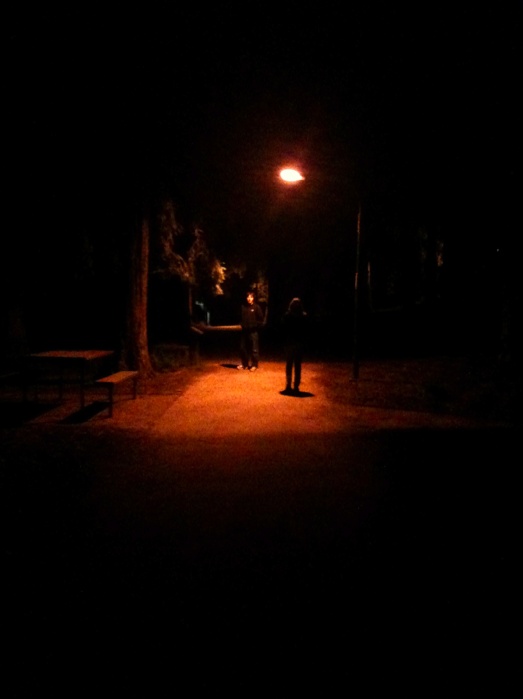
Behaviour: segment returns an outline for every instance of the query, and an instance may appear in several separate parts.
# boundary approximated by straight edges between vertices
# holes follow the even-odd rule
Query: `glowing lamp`
[[[293,168],[284,168],[279,173],[280,177],[284,182],[289,183],[295,183],[305,179],[304,178],[299,171]]]

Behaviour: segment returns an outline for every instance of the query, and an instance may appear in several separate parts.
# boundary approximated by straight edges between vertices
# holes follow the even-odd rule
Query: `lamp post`
[[[354,307],[353,330],[353,380],[357,380],[359,376],[359,329],[358,325],[359,317],[359,278],[360,256],[361,232],[361,202],[359,202],[357,216],[356,254],[354,278]]]

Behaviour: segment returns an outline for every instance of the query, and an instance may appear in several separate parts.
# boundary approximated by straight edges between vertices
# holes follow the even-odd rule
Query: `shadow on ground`
[[[43,402],[25,402],[18,398],[8,399],[0,401],[0,427],[4,427],[9,428],[21,426],[50,411],[54,408],[56,404]]]

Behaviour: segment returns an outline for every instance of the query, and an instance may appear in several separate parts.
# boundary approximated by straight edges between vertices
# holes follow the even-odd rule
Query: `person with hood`
[[[285,393],[299,393],[301,378],[303,355],[307,332],[308,318],[300,298],[296,297],[291,300],[287,310],[284,315],[282,320],[286,383]]]

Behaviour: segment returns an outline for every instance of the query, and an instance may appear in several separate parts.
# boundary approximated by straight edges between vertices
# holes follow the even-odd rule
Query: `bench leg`
[[[80,380],[81,383],[80,388],[80,395],[81,409],[83,410],[85,407],[85,362],[82,362]]]
[[[104,381],[103,383],[108,391],[108,400],[109,404],[108,407],[109,413],[109,417],[112,417],[113,413],[114,395],[114,391],[115,383]],[[120,381],[119,383],[127,382],[127,380],[132,378],[133,387],[132,391],[133,399],[137,399],[137,393],[138,375],[133,377],[129,377]]]

